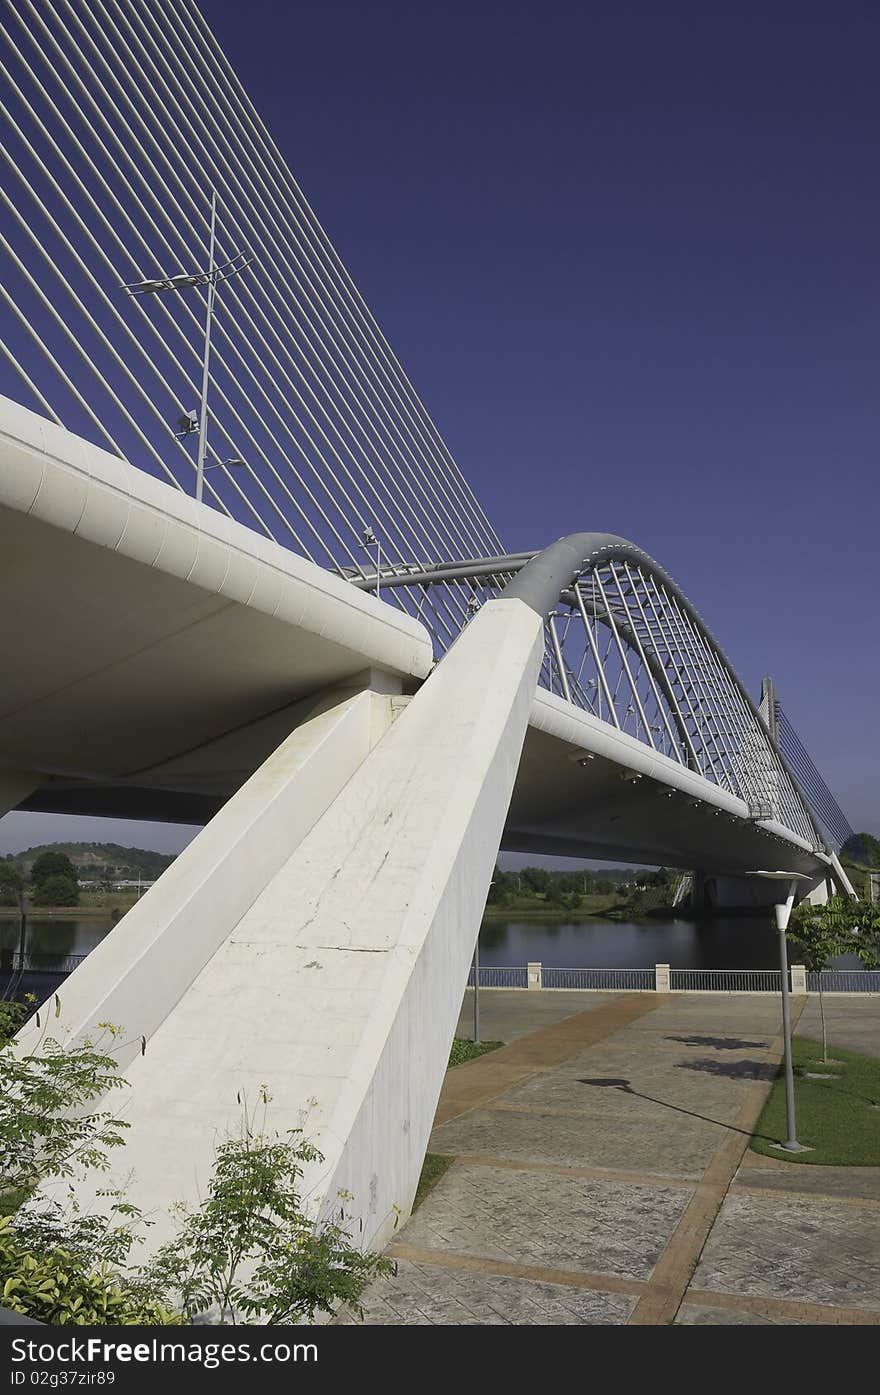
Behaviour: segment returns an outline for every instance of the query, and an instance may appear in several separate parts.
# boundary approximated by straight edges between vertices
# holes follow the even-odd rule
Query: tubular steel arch
[[[744,800],[753,819],[775,819],[809,842],[822,846],[816,826],[758,710],[710,631],[670,575],[641,548],[611,534],[581,533],[561,539],[521,565],[501,595],[522,600],[546,619],[548,641],[542,678],[547,688]]]

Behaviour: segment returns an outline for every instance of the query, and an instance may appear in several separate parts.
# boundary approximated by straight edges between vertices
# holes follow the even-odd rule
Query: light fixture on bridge
[[[594,753],[585,753],[577,758],[577,764],[581,767],[587,767],[595,758]]]
[[[379,597],[380,591],[381,542],[376,536],[371,525],[365,524],[362,529],[361,540],[363,546],[367,549],[374,547],[376,548],[376,596]]]
[[[184,412],[179,416],[176,423],[178,428],[176,433],[177,440],[199,431],[199,413],[195,410]]]
[[[630,771],[625,773],[620,777],[624,782],[636,784],[644,778],[641,773]]]
[[[136,282],[123,284],[122,288],[134,297],[169,292],[177,292],[196,287],[207,286],[207,305],[202,360],[201,400],[199,414],[187,413],[179,420],[179,430],[175,435],[178,440],[198,432],[195,499],[202,502],[206,465],[210,350],[214,303],[218,284],[242,271],[253,262],[254,256],[242,250],[222,264],[216,264],[215,257],[217,199],[216,190],[211,190],[211,199],[209,248],[207,269],[191,273],[182,272],[169,275],[161,275]]]
[[[234,456],[224,460],[204,464],[205,471],[216,468],[238,468],[243,467],[247,464],[244,459],[238,456]]]

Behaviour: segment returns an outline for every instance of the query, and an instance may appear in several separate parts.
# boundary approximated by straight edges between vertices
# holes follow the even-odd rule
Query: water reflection
[[[534,960],[553,967],[591,967],[648,968],[659,962],[682,968],[773,968],[778,966],[778,942],[768,913],[760,912],[754,916],[722,916],[699,922],[676,917],[626,921],[603,921],[597,918],[549,922],[494,918],[484,923],[480,933],[480,960],[484,966],[518,966]]]
[[[604,921],[598,918],[546,921],[494,918],[483,923],[480,933],[480,959],[484,966],[521,966],[531,961],[562,968],[594,967],[649,968],[658,962],[681,968],[778,968],[778,941],[768,912],[758,912],[753,916],[719,916],[710,920],[696,921],[675,917],[625,921]],[[114,928],[110,920],[84,917],[70,920],[28,915],[27,952],[56,959],[87,954]],[[0,973],[18,950],[19,928],[17,918],[0,920]],[[858,961],[833,961],[837,967],[861,967]]]
[[[28,954],[59,960],[71,955],[85,955],[101,941],[113,926],[108,918],[97,920],[85,917],[70,920],[29,914],[27,920],[27,933],[26,950]],[[0,968],[8,961],[11,967],[11,955],[19,950],[19,924],[16,918],[0,920]]]

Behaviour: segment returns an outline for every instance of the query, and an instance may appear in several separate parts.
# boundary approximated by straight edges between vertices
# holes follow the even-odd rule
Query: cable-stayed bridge
[[[653,861],[734,876],[789,873],[814,895],[845,877],[835,854],[849,827],[769,688],[756,706],[698,612],[664,568],[629,540],[598,532],[577,533],[532,553],[508,555],[200,14],[190,0],[10,0],[2,6],[4,315],[0,413],[0,563],[8,602],[0,620],[0,812],[15,808],[189,821],[206,825],[191,846],[65,985],[61,1029],[71,1037],[111,1019],[148,1050],[127,1060],[132,1141],[126,1152],[146,1204],[162,1208],[203,1179],[216,1132],[234,1118],[236,1090],[270,1081],[280,1117],[296,1123],[305,1107],[326,1160],[311,1182],[327,1207],[341,1186],[354,1193],[372,1242],[410,1205],[497,848]]]

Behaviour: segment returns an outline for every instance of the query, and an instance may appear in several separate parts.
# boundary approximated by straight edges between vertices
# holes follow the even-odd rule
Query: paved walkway
[[[375,1283],[365,1297],[368,1324],[520,1324],[880,1323],[880,1168],[844,1169],[797,1165],[745,1152],[781,1055],[778,1001],[768,996],[684,995],[578,995],[519,991],[483,995],[483,1036],[512,1040],[509,1046],[447,1073],[429,1148],[456,1159],[388,1252],[398,1261],[398,1276]],[[868,998],[834,1003],[832,1038],[880,1052],[880,1003]]]

